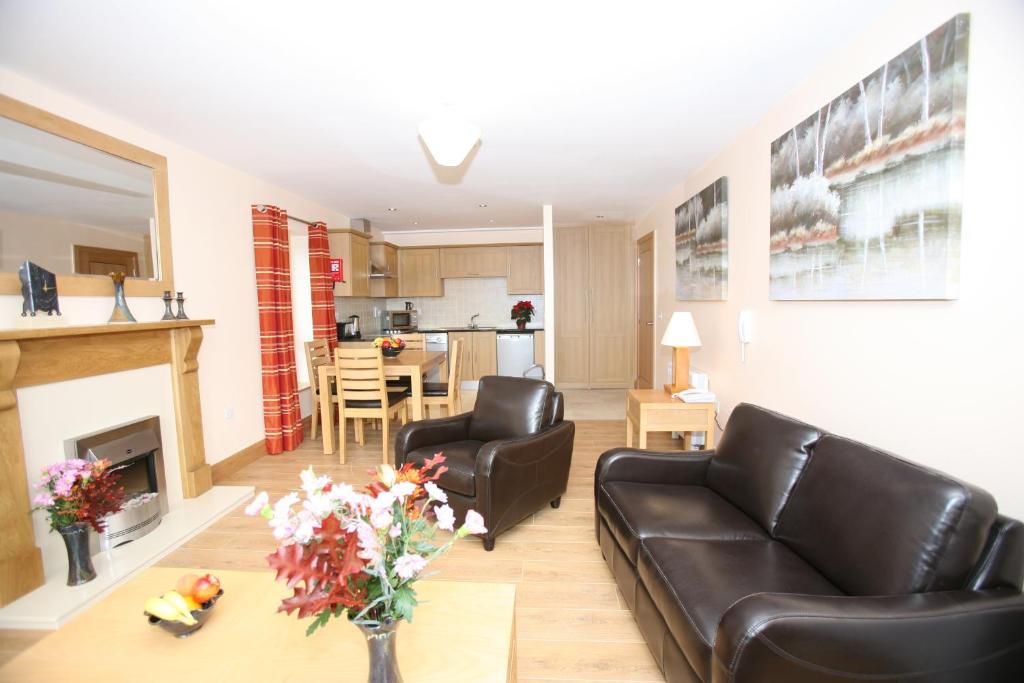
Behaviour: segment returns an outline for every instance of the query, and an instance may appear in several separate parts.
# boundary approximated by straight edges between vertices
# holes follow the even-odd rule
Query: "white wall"
[[[403,230],[374,230],[374,238],[390,242],[398,246],[424,246],[458,244],[530,243],[541,243],[543,239],[543,228],[535,227],[483,228]]]
[[[170,212],[175,288],[186,293],[186,312],[193,318],[215,318],[216,326],[204,328],[204,340],[200,353],[200,387],[208,463],[216,462],[263,438],[261,369],[250,207],[253,203],[275,204],[309,220],[325,220],[329,226],[348,226],[347,217],[125,121],[74,100],[7,70],[0,69],[0,92],[163,155],[168,159]],[[61,309],[70,324],[106,322],[113,304],[107,297],[61,297]],[[159,320],[164,305],[157,298],[130,298],[128,304],[138,320]],[[15,317],[20,314],[21,296],[0,296],[0,328],[13,326]]]
[[[722,400],[723,419],[741,400],[761,404],[964,478],[993,492],[1005,513],[1024,518],[1024,435],[1019,426],[1024,357],[1019,348],[1024,331],[1020,258],[1024,250],[1024,233],[1021,229],[1019,163],[1024,154],[1020,115],[1024,108],[1024,41],[1024,4],[1016,0],[915,0],[904,2],[876,22],[874,29],[838,49],[803,86],[788,94],[765,117],[654,205],[636,225],[636,236],[656,231],[658,340],[673,310],[693,311],[704,345],[693,354],[693,364],[711,373],[711,384]],[[971,12],[965,204],[959,300],[915,302],[776,302],[768,301],[769,143],[816,109],[955,14]],[[727,302],[676,302],[674,296],[673,208],[722,175],[729,176],[730,292]],[[754,311],[754,335],[745,365],[740,360],[736,318],[742,308]],[[668,349],[657,348],[657,382],[667,379]]]

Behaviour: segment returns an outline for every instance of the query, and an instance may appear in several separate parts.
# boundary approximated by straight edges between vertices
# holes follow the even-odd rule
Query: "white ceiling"
[[[684,178],[810,74],[816,63],[873,21],[894,0],[648,1],[522,0],[502,3],[458,0],[369,2],[142,0],[3,0],[0,4],[0,65],[354,217],[369,217],[379,227],[461,227],[538,225],[541,204],[553,203],[557,222],[632,219]],[[464,165],[453,171],[435,166],[417,138],[416,125],[444,104],[451,104],[483,129],[482,142]]]

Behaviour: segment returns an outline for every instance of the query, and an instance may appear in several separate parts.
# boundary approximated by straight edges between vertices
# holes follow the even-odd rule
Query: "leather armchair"
[[[563,398],[549,382],[522,378],[488,376],[481,379],[474,411],[457,416],[409,423],[396,436],[395,462],[398,467],[408,462],[419,463],[439,452],[444,452],[449,470],[437,482],[447,492],[449,504],[460,518],[471,508],[483,515],[488,531],[483,540],[485,550],[493,550],[496,537],[547,504],[556,509],[567,486],[575,431],[574,423],[563,419]]]

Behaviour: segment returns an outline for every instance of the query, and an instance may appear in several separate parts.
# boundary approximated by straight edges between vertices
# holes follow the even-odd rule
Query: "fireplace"
[[[65,452],[68,459],[79,458],[89,460],[108,459],[111,463],[111,469],[121,474],[120,484],[125,490],[125,504],[123,510],[106,518],[106,528],[102,534],[91,534],[90,549],[93,555],[108,550],[145,536],[157,527],[168,509],[160,431],[159,417],[148,417],[142,419],[66,440]]]

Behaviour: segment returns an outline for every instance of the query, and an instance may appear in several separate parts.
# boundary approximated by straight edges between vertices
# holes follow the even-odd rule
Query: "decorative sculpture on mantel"
[[[23,306],[22,317],[29,315],[35,317],[38,311],[46,311],[48,316],[61,315],[59,305],[56,278],[55,274],[29,261],[25,261],[19,269],[19,276],[22,284]]]
[[[113,323],[121,323],[125,322],[134,323],[136,320],[127,305],[125,297],[124,282],[126,276],[124,272],[109,273],[114,285],[114,308],[108,322]]]

